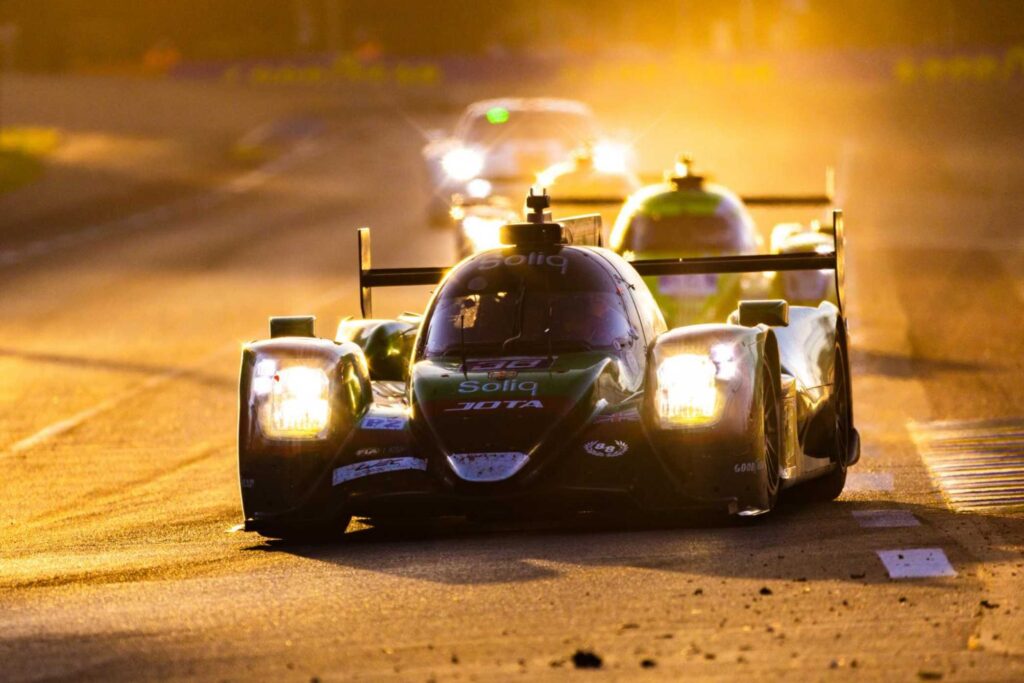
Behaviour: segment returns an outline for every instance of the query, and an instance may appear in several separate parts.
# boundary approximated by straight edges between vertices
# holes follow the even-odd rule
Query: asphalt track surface
[[[739,190],[809,189],[823,164],[837,162],[848,224],[855,406],[865,452],[845,495],[834,504],[783,508],[748,525],[689,523],[654,528],[620,520],[482,527],[451,523],[398,532],[354,524],[340,544],[286,545],[232,530],[240,520],[235,462],[236,377],[240,344],[264,334],[267,315],[312,312],[326,336],[341,316],[356,312],[354,226],[371,224],[378,265],[437,265],[452,258],[451,236],[422,225],[421,128],[447,123],[449,114],[342,96],[321,108],[329,126],[266,168],[233,176],[206,172],[186,191],[131,205],[132,185],[110,202],[120,219],[63,224],[25,217],[5,235],[0,291],[0,680],[340,680],[525,680],[599,677],[621,679],[1024,680],[1024,519],[1019,508],[955,513],[929,475],[921,454],[939,427],[1020,453],[1024,281],[1022,108],[1013,92],[822,92],[816,87],[773,99],[755,91],[720,104],[629,102],[613,112],[627,125],[648,131],[640,143],[644,157],[660,165],[669,150],[687,149]],[[955,575],[894,580],[881,560],[885,550],[912,559]],[[423,305],[423,291],[377,295],[377,308],[394,312]],[[576,670],[577,651],[597,654],[600,670]],[[201,90],[186,106],[209,107]]]

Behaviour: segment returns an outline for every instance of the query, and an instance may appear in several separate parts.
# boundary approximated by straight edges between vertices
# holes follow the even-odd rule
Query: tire
[[[847,475],[847,462],[853,437],[852,412],[852,404],[850,391],[849,370],[843,345],[837,342],[835,352],[834,404],[835,423],[833,444],[829,454],[833,467],[830,472],[799,487],[800,497],[809,502],[827,502],[837,499],[844,489]]]
[[[764,475],[761,490],[756,492],[756,505],[745,507],[738,512],[739,517],[756,517],[770,512],[775,506],[778,500],[781,483],[780,461],[782,424],[778,393],[773,374],[768,367],[768,363],[766,359],[762,363],[761,392],[761,429],[757,432],[755,447],[759,452],[759,459],[764,465]]]
[[[767,511],[771,510],[777,502],[781,483],[780,460],[782,431],[781,414],[778,393],[773,376],[765,359],[762,366],[762,403],[763,425],[762,429],[763,449],[763,461],[765,465],[765,476],[763,496],[767,504]]]

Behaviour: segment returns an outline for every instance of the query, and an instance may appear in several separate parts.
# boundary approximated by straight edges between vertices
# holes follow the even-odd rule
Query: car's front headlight
[[[697,426],[715,422],[721,415],[725,398],[720,383],[730,382],[736,375],[737,365],[732,345],[722,344],[712,347],[708,353],[683,353],[665,358],[656,370],[655,410],[663,427]]]
[[[462,226],[465,235],[471,244],[474,252],[501,247],[500,234],[501,228],[507,222],[501,219],[484,217],[472,215],[468,215],[463,219]]]
[[[441,164],[443,169],[450,178],[462,182],[467,181],[475,177],[484,169],[484,155],[480,152],[469,148],[459,147],[448,152],[442,157]]]
[[[281,367],[273,360],[263,359],[256,364],[252,381],[252,391],[258,402],[258,414],[260,427],[265,436],[272,439],[317,439],[326,437],[330,418],[330,396],[331,382],[327,373],[322,367],[294,364]]]

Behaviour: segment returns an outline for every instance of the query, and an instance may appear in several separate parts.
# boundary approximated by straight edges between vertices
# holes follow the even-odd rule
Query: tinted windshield
[[[631,343],[637,335],[629,322],[622,291],[612,275],[594,260],[535,252],[529,255],[503,254],[478,259],[466,265],[447,283],[437,299],[427,327],[424,354],[429,357],[447,355],[561,351],[599,349],[617,350]]]
[[[490,116],[479,116],[471,121],[465,133],[466,142],[488,146],[510,140],[538,140],[553,139],[566,141],[568,145],[575,146],[581,143],[595,138],[597,131],[590,117],[573,113],[549,111],[529,111],[501,110],[507,112],[500,117]]]
[[[728,215],[693,215],[655,216],[638,213],[631,220],[619,249],[637,252],[707,252],[742,252],[751,250],[754,246],[743,225]]]

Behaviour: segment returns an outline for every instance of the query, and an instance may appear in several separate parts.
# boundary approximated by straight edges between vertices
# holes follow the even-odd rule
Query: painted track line
[[[238,344],[233,342],[230,346],[225,345],[189,365],[165,371],[106,399],[69,417],[50,424],[29,436],[16,442],[0,453],[0,458],[15,456],[35,448],[74,429],[88,420],[112,410],[126,401],[147,391],[172,381],[203,366],[227,352],[238,348]]]
[[[102,401],[69,417],[50,424],[29,436],[16,442],[0,453],[0,461],[6,457],[16,456],[41,445],[74,429],[85,422],[111,410],[128,400],[145,392],[172,381],[184,375],[204,366],[225,353],[239,349],[239,342],[233,341],[220,347],[209,354],[187,365],[165,371]],[[352,293],[352,285],[346,285],[341,287],[333,288],[312,300],[306,309],[317,311]]]

